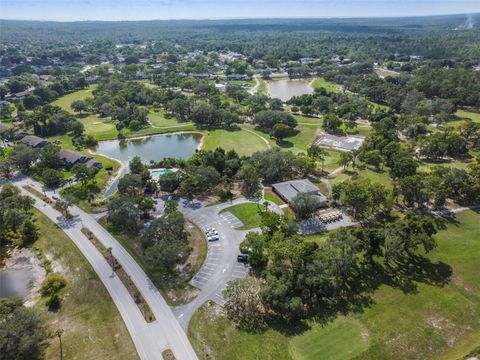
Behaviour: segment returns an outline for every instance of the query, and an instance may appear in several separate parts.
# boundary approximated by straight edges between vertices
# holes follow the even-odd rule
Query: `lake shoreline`
[[[288,78],[282,78],[274,79],[267,81],[267,93],[270,98],[278,98],[284,102],[286,102],[292,98],[296,96],[300,96],[304,94],[313,94],[314,90],[313,85],[314,81],[319,77],[295,79],[291,79],[287,77]],[[276,87],[273,92],[272,87]],[[278,84],[282,83],[282,85]]]
[[[107,154],[98,152],[98,147],[94,150],[89,150],[90,154],[101,156],[117,162],[121,165],[115,176],[110,178],[102,191],[103,193],[102,197],[105,199],[114,193],[116,187],[121,178],[128,173],[128,164],[130,159],[115,158],[111,154]],[[189,157],[190,157],[196,152],[201,150],[205,144],[206,134],[199,131],[177,131],[177,132],[153,134],[149,135],[145,135],[121,139],[105,140],[99,141],[99,145],[102,143],[117,142],[119,145],[121,141],[140,140],[145,140],[153,138],[174,136],[183,135],[199,135],[198,141],[193,152]],[[146,160],[139,154],[143,162]],[[171,157],[170,155],[165,157]]]

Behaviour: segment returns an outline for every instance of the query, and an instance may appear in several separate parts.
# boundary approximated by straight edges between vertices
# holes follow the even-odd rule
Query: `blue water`
[[[153,169],[155,170],[151,170],[151,173],[152,177],[156,178],[160,177],[160,176],[165,174],[172,173],[172,171],[168,169]]]

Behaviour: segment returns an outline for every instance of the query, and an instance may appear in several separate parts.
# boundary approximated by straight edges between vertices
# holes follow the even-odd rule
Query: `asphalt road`
[[[65,233],[69,236],[92,266],[110,294],[122,317],[127,327],[141,359],[162,359],[161,352],[166,349],[171,349],[177,359],[181,360],[198,359],[185,333],[176,319],[170,308],[147,276],[125,249],[90,215],[84,212],[75,206],[70,208],[70,212],[73,216],[72,220],[66,221],[61,214],[52,207],[23,189],[22,186],[29,185],[39,191],[43,192],[42,185],[28,178],[18,178],[12,182],[19,187],[24,194],[28,194],[36,199],[35,207],[60,226]],[[154,322],[146,323],[141,313],[123,284],[114,273],[104,258],[81,231],[82,227],[88,228],[99,240],[107,248],[111,247],[113,254],[131,278],[149,305],[156,318]],[[50,197],[57,195],[54,191],[46,190],[45,194]]]

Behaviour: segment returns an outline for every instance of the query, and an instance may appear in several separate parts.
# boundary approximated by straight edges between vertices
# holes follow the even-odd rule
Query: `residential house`
[[[71,168],[72,167],[77,163],[87,163],[91,158],[81,153],[74,151],[65,149],[61,149],[59,154],[60,158],[64,163],[67,168]]]
[[[47,140],[34,135],[27,135],[18,141],[22,144],[35,148],[41,148],[49,144],[49,141]]]

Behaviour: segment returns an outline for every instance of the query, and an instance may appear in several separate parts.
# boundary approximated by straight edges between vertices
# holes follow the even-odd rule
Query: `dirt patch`
[[[47,260],[51,263],[52,271],[52,272],[57,273],[64,273],[65,271],[63,267],[59,262],[54,260],[54,258],[52,254],[46,253],[45,256]]]
[[[39,298],[39,292],[41,283],[45,278],[47,273],[40,260],[33,250],[25,248],[20,249],[16,248],[11,251],[8,258],[5,262],[4,270],[12,270],[29,269],[33,275],[31,285],[24,299],[25,306],[33,306]]]
[[[435,332],[439,333],[446,341],[449,347],[453,347],[457,341],[461,339],[466,330],[470,330],[470,327],[466,326],[459,326],[453,323],[449,320],[441,316],[431,316],[426,319],[426,322],[433,328]]]

